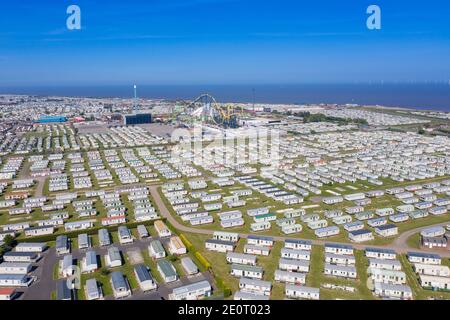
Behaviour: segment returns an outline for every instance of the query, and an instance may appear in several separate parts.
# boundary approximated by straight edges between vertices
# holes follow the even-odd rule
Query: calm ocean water
[[[258,85],[254,86],[248,85],[163,85],[159,86],[153,85],[138,85],[138,96],[144,98],[187,99],[194,99],[202,93],[210,93],[220,102],[253,102],[253,88],[254,90],[256,103],[296,103],[300,104],[313,103],[335,103],[339,104],[352,103],[360,104],[381,105],[392,107],[406,107],[420,109],[450,111],[450,84],[402,84],[374,85],[362,84],[346,85],[342,84],[338,85],[313,84],[307,85]],[[69,96],[100,97],[132,97],[133,93],[132,84],[120,86],[37,87],[7,88],[0,88],[0,93]]]

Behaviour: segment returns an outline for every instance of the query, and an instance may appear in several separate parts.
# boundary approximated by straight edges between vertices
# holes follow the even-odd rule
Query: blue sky
[[[450,81],[450,3],[446,0],[409,1],[403,0],[327,0],[317,1],[285,0],[270,1],[238,0],[112,0],[106,1],[84,0],[23,0],[3,2],[0,7],[0,86],[71,85],[118,85],[128,83],[151,84],[253,84],[326,83],[437,81]],[[382,10],[382,30],[372,32],[366,28],[366,8],[371,4],[378,4]],[[73,3],[81,7],[82,30],[70,31],[66,29],[66,8]]]

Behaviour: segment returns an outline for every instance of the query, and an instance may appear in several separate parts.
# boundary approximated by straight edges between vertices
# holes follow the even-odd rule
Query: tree
[[[3,241],[4,242],[4,246],[10,248],[11,248],[15,245],[16,241],[11,235],[6,235]]]
[[[421,127],[418,131],[418,134],[422,134],[421,135],[425,134],[425,130],[422,128]]]
[[[109,275],[110,272],[107,268],[103,267],[102,267],[100,271],[100,272],[102,276],[106,276]]]

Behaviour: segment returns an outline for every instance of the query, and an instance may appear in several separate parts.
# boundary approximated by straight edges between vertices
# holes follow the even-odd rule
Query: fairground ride
[[[225,105],[219,104],[214,97],[206,93],[201,95],[191,102],[182,101],[182,100],[177,101],[172,109],[172,113],[171,117],[172,121],[180,125],[182,124],[190,126],[200,122],[220,126],[226,128],[238,128],[238,118],[243,116],[243,108],[237,108],[231,104]]]

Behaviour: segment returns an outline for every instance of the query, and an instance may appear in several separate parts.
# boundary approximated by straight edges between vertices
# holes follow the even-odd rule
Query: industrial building
[[[152,115],[149,113],[139,113],[137,114],[128,114],[123,116],[124,125],[130,125],[145,124],[152,123]]]
[[[58,123],[67,122],[67,118],[64,116],[42,116],[36,121],[39,123]]]

